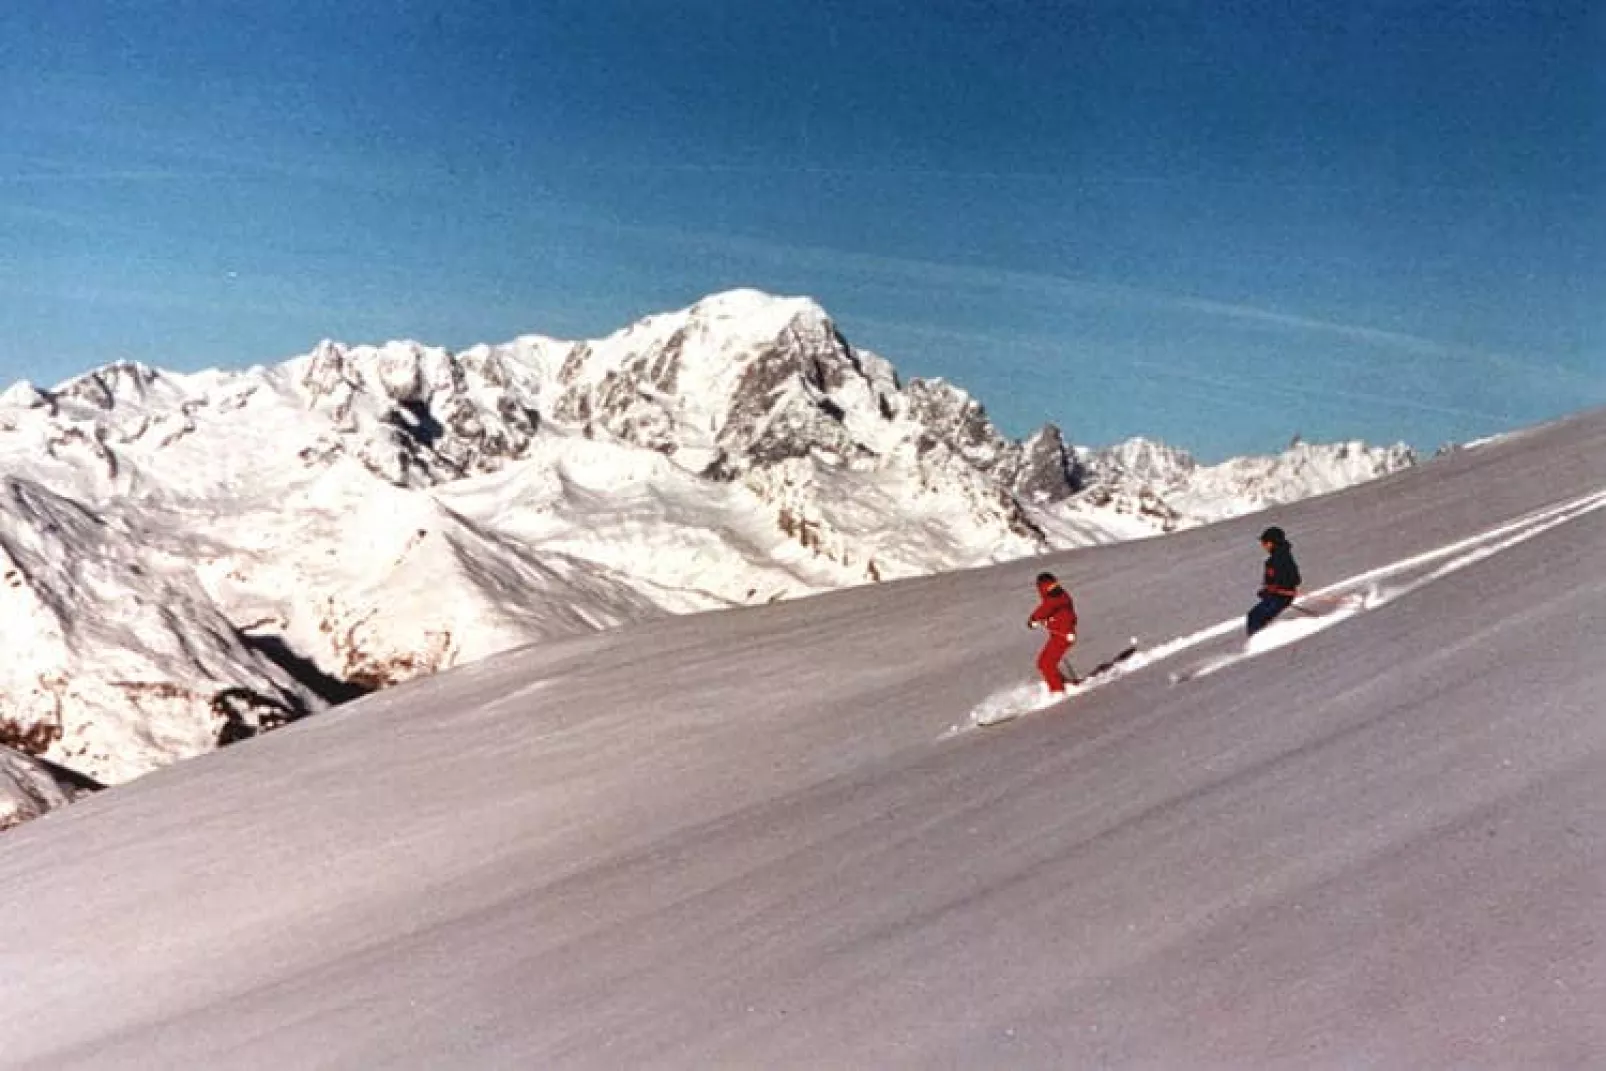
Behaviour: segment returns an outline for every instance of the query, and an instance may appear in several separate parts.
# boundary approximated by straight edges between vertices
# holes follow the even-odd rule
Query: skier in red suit
[[[1049,635],[1037,661],[1037,666],[1051,693],[1064,693],[1068,683],[1060,668],[1060,661],[1074,644],[1077,617],[1072,599],[1052,573],[1042,572],[1035,581],[1041,602],[1030,616],[1027,623],[1029,628],[1045,627]],[[1078,683],[1074,677],[1069,683]]]

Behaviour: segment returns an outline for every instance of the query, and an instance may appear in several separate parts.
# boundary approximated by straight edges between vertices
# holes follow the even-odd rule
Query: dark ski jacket
[[[1042,623],[1052,633],[1069,636],[1075,633],[1077,618],[1072,598],[1058,582],[1038,581],[1038,588],[1041,601],[1029,618],[1028,624]]]
[[[1287,542],[1274,546],[1264,565],[1264,581],[1259,596],[1275,595],[1290,598],[1297,596],[1297,590],[1301,583],[1300,571],[1292,555],[1290,546]]]

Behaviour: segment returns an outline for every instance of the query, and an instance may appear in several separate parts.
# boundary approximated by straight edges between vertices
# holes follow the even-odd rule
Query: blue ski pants
[[[1247,635],[1252,636],[1262,629],[1287,608],[1293,602],[1293,598],[1285,595],[1267,594],[1246,614],[1246,625]]]

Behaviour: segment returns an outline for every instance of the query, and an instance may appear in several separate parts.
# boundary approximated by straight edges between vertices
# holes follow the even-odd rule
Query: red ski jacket
[[[1077,617],[1071,596],[1057,582],[1039,581],[1038,586],[1041,602],[1029,617],[1029,624],[1042,622],[1051,633],[1062,635],[1073,635],[1077,625]]]

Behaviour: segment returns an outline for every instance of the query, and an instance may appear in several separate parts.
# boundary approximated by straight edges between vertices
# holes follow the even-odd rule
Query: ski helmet
[[[1044,571],[1038,574],[1036,580],[1039,585],[1046,584],[1052,584],[1057,583],[1057,579],[1052,573]]]
[[[1260,534],[1260,542],[1268,542],[1280,546],[1286,544],[1287,540],[1284,531],[1279,527],[1273,526],[1267,528]]]

